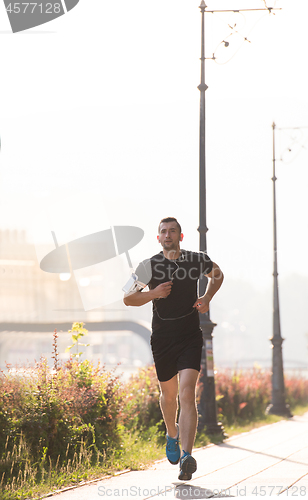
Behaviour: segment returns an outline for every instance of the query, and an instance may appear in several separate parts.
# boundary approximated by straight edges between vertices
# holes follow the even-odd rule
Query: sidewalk
[[[255,497],[271,498],[278,495],[284,497],[301,498],[308,497],[308,412],[303,416],[298,416],[256,429],[252,431],[227,439],[224,443],[194,450],[193,455],[197,459],[198,468],[191,481],[184,482],[178,481],[178,466],[173,466],[165,459],[157,462],[145,471],[132,471],[54,495],[52,500],[88,500],[104,498],[155,499],[173,498],[188,499],[194,498]]]

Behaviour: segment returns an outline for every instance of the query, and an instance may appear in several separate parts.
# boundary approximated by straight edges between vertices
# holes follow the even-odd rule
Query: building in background
[[[60,360],[68,359],[70,353],[65,353],[65,349],[71,343],[70,336],[67,332],[74,321],[84,322],[90,333],[85,342],[91,345],[84,349],[83,358],[99,361],[109,369],[120,363],[119,372],[132,373],[142,366],[153,363],[149,344],[150,328],[141,321],[145,311],[140,310],[140,321],[132,321],[131,312],[122,303],[92,311],[84,311],[75,278],[44,272],[40,269],[34,245],[28,242],[24,231],[1,230],[0,237],[0,368],[4,369],[7,363],[12,365],[31,363],[43,356],[47,358],[51,367],[52,335],[56,327],[59,333],[59,344]]]
[[[61,358],[66,359],[65,349],[70,343],[70,336],[66,333],[74,321],[83,321],[90,333],[86,340],[91,346],[86,348],[84,356],[90,359],[99,360],[110,368],[121,362],[121,369],[127,373],[136,371],[138,366],[152,363],[149,341],[150,337],[151,303],[138,307],[126,307],[121,300],[113,304],[85,312],[74,275],[67,280],[60,279],[60,275],[43,272],[39,266],[34,245],[28,242],[24,231],[1,230],[0,238],[0,369],[5,368],[5,361],[12,364],[32,362],[44,354],[51,364],[52,333],[56,327],[60,333],[59,341]],[[249,283],[239,280],[226,279],[218,299],[212,302],[212,317],[218,324],[215,330],[215,361],[218,368],[250,368],[256,363],[265,368],[271,368],[271,344],[269,340],[271,333],[271,287],[265,290],[258,291]],[[295,369],[307,371],[307,330],[306,309],[308,282],[306,276],[292,276],[281,281],[280,288],[282,308],[282,335],[285,339],[284,346],[284,365],[286,369]],[[113,325],[112,330],[105,330],[106,324]],[[144,338],[139,334],[144,327]],[[102,325],[98,330],[98,324]]]
[[[0,289],[0,323],[48,323],[62,321],[85,321],[89,319],[87,313],[83,310],[74,276],[66,281],[61,280],[59,274],[46,273],[41,270],[37,259],[34,245],[27,242],[25,231],[13,231],[5,230],[0,232],[0,274],[1,278]],[[102,319],[102,315],[97,319]]]

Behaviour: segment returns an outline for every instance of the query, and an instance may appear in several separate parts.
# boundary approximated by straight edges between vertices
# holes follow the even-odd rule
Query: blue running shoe
[[[176,424],[177,430],[178,430],[176,438],[172,438],[166,434],[167,441],[166,446],[166,455],[168,459],[171,464],[175,465],[179,462],[180,458],[180,454],[179,439],[179,428],[178,424]]]
[[[192,474],[197,470],[197,464],[195,459],[188,453],[183,450],[184,454],[183,455],[180,459],[180,472],[178,478],[180,480],[186,481],[191,479],[192,478]]]

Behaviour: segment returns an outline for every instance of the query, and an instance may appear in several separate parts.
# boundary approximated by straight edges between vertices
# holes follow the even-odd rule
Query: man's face
[[[158,240],[166,251],[177,250],[179,247],[179,243],[183,238],[183,234],[181,234],[177,225],[175,221],[165,223],[160,223],[160,231],[157,237]]]

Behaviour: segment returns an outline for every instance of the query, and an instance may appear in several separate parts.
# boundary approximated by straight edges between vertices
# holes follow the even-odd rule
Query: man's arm
[[[126,306],[141,306],[147,303],[156,298],[166,298],[170,294],[172,285],[172,281],[168,281],[159,285],[155,288],[146,292],[140,291],[125,295],[123,301]]]
[[[204,295],[198,298],[193,307],[197,308],[199,312],[204,313],[209,310],[209,304],[213,297],[219,289],[221,287],[224,277],[223,273],[217,264],[213,262],[213,267],[210,273],[206,275],[209,279],[208,280],[207,288]]]

